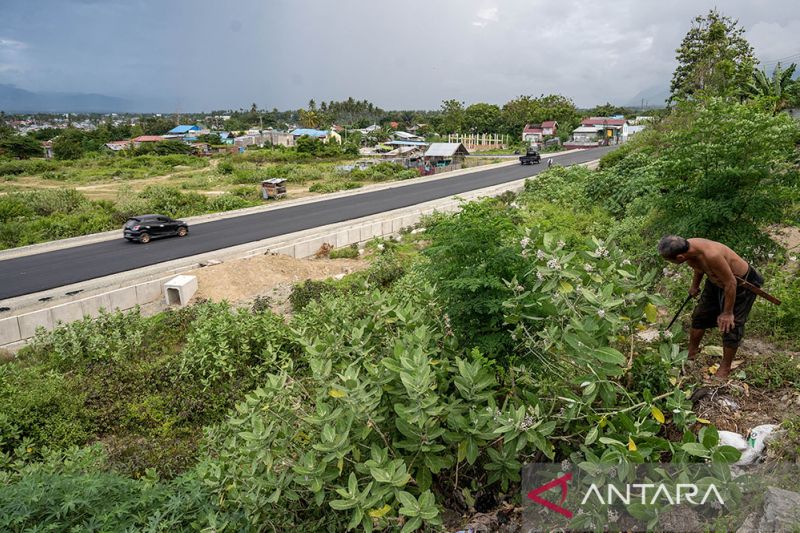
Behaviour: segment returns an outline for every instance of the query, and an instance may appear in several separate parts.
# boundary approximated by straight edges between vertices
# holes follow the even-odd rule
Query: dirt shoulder
[[[198,290],[193,300],[204,299],[218,301],[225,300],[236,306],[248,306],[258,297],[267,297],[271,299],[273,309],[277,312],[285,312],[285,303],[291,291],[292,285],[307,279],[319,280],[334,277],[338,277],[367,268],[368,261],[361,259],[297,259],[282,255],[263,255],[250,258],[235,260],[203,267],[186,273],[198,277]]]

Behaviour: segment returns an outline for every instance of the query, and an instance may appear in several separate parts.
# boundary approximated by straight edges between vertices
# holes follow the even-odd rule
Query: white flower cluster
[[[536,256],[537,260],[543,260],[546,256],[545,252],[542,250],[540,249],[536,251]]]
[[[599,246],[595,251],[598,256],[601,257],[608,257],[609,254],[608,249],[602,246]]]
[[[597,314],[601,319],[605,317],[606,313],[604,309],[598,309],[597,312]]]
[[[535,421],[534,417],[533,416],[527,415],[523,420],[523,421],[522,425],[520,429],[524,431],[528,429],[534,425]]]
[[[668,340],[672,338],[673,336],[673,335],[672,331],[667,330],[662,332],[662,336],[663,338]]]
[[[383,251],[385,247],[384,244],[380,243],[377,245],[377,249],[381,251]]]
[[[590,264],[589,263],[585,263],[584,265],[584,269],[586,272],[590,272],[590,273],[594,271],[594,267]]]
[[[536,276],[538,281],[543,281],[544,277],[542,273],[537,271],[537,272]]]
[[[547,267],[554,270],[560,270],[561,266],[557,259],[550,259],[547,263]]]
[[[523,249],[527,248],[531,241],[530,240],[528,237],[524,237],[524,238],[520,240],[520,244]]]
[[[558,248],[563,248],[565,246],[565,242],[563,240],[559,240],[557,244]]]
[[[630,260],[628,259],[624,259],[621,264],[623,265],[621,266],[627,266],[632,264]]]

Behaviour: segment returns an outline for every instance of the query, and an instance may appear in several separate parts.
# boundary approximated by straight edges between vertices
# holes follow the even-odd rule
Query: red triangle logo
[[[538,495],[555,487],[561,487],[561,499],[559,503],[563,504],[567,496],[568,490],[567,482],[572,479],[572,474],[568,473],[563,476],[555,479],[545,484],[530,491],[526,496],[531,500],[570,519],[573,517],[573,513],[567,509],[542,498]]]

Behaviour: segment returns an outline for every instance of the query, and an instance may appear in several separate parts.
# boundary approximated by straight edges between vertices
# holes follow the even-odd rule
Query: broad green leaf
[[[585,438],[585,445],[588,446],[594,443],[597,439],[599,434],[599,430],[597,427],[593,427],[587,434]]]
[[[681,450],[682,449],[691,455],[699,457],[709,457],[709,452],[702,444],[698,443],[686,443],[681,446]]]
[[[741,452],[732,446],[723,445],[714,450],[711,457],[713,462],[716,462],[729,464],[734,463],[741,458]]]
[[[594,350],[594,357],[601,361],[621,366],[625,364],[626,360],[624,355],[616,349],[609,347],[602,347]]]

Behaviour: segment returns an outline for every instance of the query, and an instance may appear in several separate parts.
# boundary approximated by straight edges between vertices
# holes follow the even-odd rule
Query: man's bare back
[[[689,238],[688,241],[690,245],[690,251],[695,252],[691,257],[687,258],[686,263],[697,272],[703,272],[711,282],[720,287],[724,287],[728,281],[731,273],[735,276],[742,277],[746,276],[750,265],[731,249],[722,243],[701,238]]]

